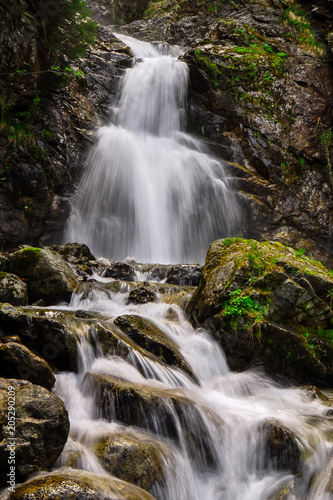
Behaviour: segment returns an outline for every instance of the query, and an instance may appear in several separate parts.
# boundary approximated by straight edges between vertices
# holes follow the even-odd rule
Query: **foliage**
[[[263,310],[261,305],[257,301],[253,299],[248,295],[244,295],[242,290],[238,289],[230,293],[230,299],[223,304],[223,316],[225,319],[229,319],[230,323],[233,327],[237,327],[240,323],[240,318],[244,316],[247,320],[246,327],[252,326],[256,323],[260,323],[263,319]]]
[[[197,63],[204,69],[207,74],[213,81],[215,88],[218,84],[218,79],[220,74],[220,70],[218,68],[217,64],[211,61],[208,57],[204,56],[202,52],[198,49],[196,49],[194,53],[194,56]]]
[[[297,33],[297,39],[300,45],[317,55],[322,56],[325,51],[324,47],[316,41],[315,35],[312,29],[311,29],[309,21],[305,12],[292,6],[285,10],[283,17],[283,23],[292,26]]]
[[[56,0],[57,7],[51,11],[48,2],[36,4],[36,15],[40,18],[41,22],[40,37],[44,44],[40,44],[39,49],[43,54],[44,60],[51,61],[58,61],[65,56],[71,59],[75,59],[85,54],[88,46],[94,42],[97,31],[97,24],[89,18],[90,12],[84,0]]]

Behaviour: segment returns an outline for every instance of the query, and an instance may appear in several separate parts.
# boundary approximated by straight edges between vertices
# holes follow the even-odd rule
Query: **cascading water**
[[[106,436],[117,436],[124,431],[139,442],[153,440],[157,449],[162,450],[164,479],[156,482],[149,490],[157,500],[273,500],[282,498],[286,500],[328,500],[332,498],[328,486],[330,470],[328,464],[333,452],[333,441],[331,421],[326,415],[327,409],[319,400],[311,399],[304,390],[293,388],[283,388],[258,371],[230,373],[223,352],[206,331],[193,329],[178,306],[172,305],[174,319],[170,320],[170,304],[156,303],[141,305],[127,305],[128,293],[109,293],[109,297],[94,297],[81,299],[80,292],[73,297],[71,307],[102,312],[110,326],[117,315],[138,314],[149,319],[171,340],[176,343],[193,374],[192,378],[180,369],[168,366],[133,345],[125,359],[112,355],[105,356],[91,329],[89,334],[80,336],[80,370],[78,374],[62,373],[57,376],[56,393],[63,399],[69,412],[71,423],[70,438],[57,464],[107,475],[95,452],[98,443]],[[284,426],[296,436],[296,451],[291,447],[285,452],[280,450],[280,461],[285,460],[284,466],[278,466],[268,457],[265,424]],[[116,397],[105,391],[101,402],[96,406],[96,389],[88,382],[91,376],[111,377],[123,388]],[[144,398],[139,408],[122,399],[122,390],[126,391],[127,386],[131,393],[145,394],[150,403],[146,408]],[[101,413],[102,406],[108,409]]]
[[[141,262],[188,262],[203,261],[208,246],[215,239],[231,235],[235,231],[239,218],[238,206],[222,164],[205,152],[203,145],[196,139],[182,132],[185,115],[185,105],[188,82],[188,69],[185,63],[178,60],[176,56],[165,55],[149,44],[124,36],[119,37],[130,46],[134,56],[140,57],[132,69],[127,70],[117,105],[113,110],[113,123],[100,129],[98,133],[98,142],[88,159],[88,166],[80,184],[65,239],[86,243],[96,255],[120,260],[130,256]]]

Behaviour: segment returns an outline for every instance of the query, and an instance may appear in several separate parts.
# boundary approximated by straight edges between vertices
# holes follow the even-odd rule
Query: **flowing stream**
[[[231,179],[227,177],[222,163],[209,155],[200,141],[184,132],[185,111],[188,82],[188,69],[186,64],[178,60],[180,51],[175,49],[155,48],[150,44],[121,35],[121,39],[130,46],[136,60],[133,68],[127,70],[118,101],[112,110],[113,117],[112,124],[99,129],[97,145],[88,157],[87,167],[80,184],[65,239],[86,243],[95,255],[121,260],[130,256],[141,262],[177,263],[203,261],[208,247],[213,240],[233,234],[239,229],[240,213],[231,185]]]
[[[127,314],[148,318],[171,340],[177,345],[193,376],[176,367],[167,365],[134,343],[125,356],[103,354],[104,346],[94,336],[94,328],[80,334],[80,373],[61,373],[57,375],[55,391],[63,400],[69,412],[71,424],[70,437],[58,462],[59,466],[69,466],[101,474],[107,474],[95,453],[96,447],[105,436],[116,436],[125,430],[139,442],[153,441],[162,458],[164,480],[156,481],[149,491],[158,500],[271,500],[275,499],[302,500],[330,500],[328,482],[331,471],[329,461],[333,451],[332,420],[325,415],[329,409],[302,389],[281,387],[259,371],[252,370],[240,373],[230,372],[223,352],[206,331],[192,329],[179,306],[162,302],[128,306],[127,300],[129,291],[125,284],[121,292],[101,291],[87,295],[81,292],[73,296],[69,309],[102,314],[105,322],[114,328],[113,322],[116,317]],[[297,451],[295,465],[292,456],[295,451],[289,442],[285,451],[278,451],[275,459],[267,457],[267,443],[265,427],[266,423],[283,426],[294,434]],[[96,377],[111,376],[120,387],[130,388],[131,394],[136,388],[143,397],[139,408],[132,399],[121,399],[121,390],[117,395],[103,392],[103,400],[96,401],[96,389],[88,381],[92,375]],[[280,460],[285,461],[283,467],[279,466]]]

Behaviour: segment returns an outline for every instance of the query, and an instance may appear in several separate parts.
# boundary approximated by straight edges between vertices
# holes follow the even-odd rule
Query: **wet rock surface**
[[[40,385],[48,389],[52,388],[55,382],[55,377],[50,367],[46,361],[32,353],[31,351],[24,346],[14,342],[7,342],[0,346],[0,377],[23,379],[27,380],[35,384]]]
[[[177,266],[173,266],[169,272],[166,279],[166,283],[174,284],[179,285],[198,286],[202,272],[202,266],[196,265],[179,265]]]
[[[98,458],[106,470],[117,477],[124,480],[137,485],[150,492],[156,482],[162,484],[164,480],[164,459],[168,456],[169,452],[167,448],[163,443],[152,437],[141,432],[131,433],[127,431],[111,434],[106,434],[99,439],[95,449]]]
[[[28,499],[35,500],[42,498],[46,500],[50,500],[54,498],[76,500],[155,500],[150,494],[135,486],[115,478],[78,470],[67,469],[57,472],[42,475],[35,478],[22,485],[17,486],[13,493],[8,493],[3,500],[24,500]]]
[[[217,458],[213,449],[207,429],[200,413],[195,404],[179,391],[170,390],[156,387],[156,389],[142,384],[134,384],[108,375],[89,373],[86,377],[86,384],[93,387],[95,392],[95,398],[99,414],[108,420],[116,419],[120,422],[149,430],[162,436],[174,439],[178,442],[184,439],[188,452],[194,456],[199,467],[203,470],[215,466]],[[178,420],[182,423],[182,432],[179,436]],[[221,434],[224,428],[220,421]]]
[[[282,372],[299,378],[308,377],[323,381],[332,381],[331,361],[333,353],[331,333],[332,313],[330,303],[330,293],[333,283],[332,275],[322,264],[292,249],[273,242],[260,243],[253,240],[243,240],[239,238],[231,238],[214,242],[209,249],[201,281],[187,308],[187,313],[193,324],[209,329],[225,350],[231,369],[241,370],[259,363],[272,373]]]
[[[167,364],[171,366],[176,366],[188,373],[192,373],[189,367],[182,356],[177,345],[168,337],[155,325],[149,320],[136,315],[124,315],[116,318],[114,324],[130,337],[133,341],[153,354]]]
[[[42,298],[47,305],[53,304],[59,301],[69,301],[73,292],[77,286],[78,281],[75,275],[64,259],[54,251],[50,250],[31,247],[23,247],[23,248],[9,255],[8,262],[8,269],[12,271],[27,281],[28,295],[31,303]]]
[[[47,311],[40,311],[32,309],[19,309],[7,304],[0,304],[0,322],[2,333],[10,335],[14,333],[19,334],[20,339],[25,346],[47,362],[55,369],[77,371],[77,335],[71,332],[57,319],[48,318]]]
[[[58,397],[44,388],[26,381],[11,379],[0,379],[0,399],[1,425],[0,434],[1,464],[1,485],[5,487],[7,480],[8,452],[5,451],[10,443],[8,431],[5,421],[5,416],[8,411],[8,388],[10,387],[15,396],[15,438],[16,474],[17,480],[23,481],[32,473],[49,468],[60,454],[66,442],[69,430],[69,424],[68,415],[63,403]]]
[[[0,270],[0,302],[6,302],[16,306],[22,305],[26,305],[28,302],[27,285],[14,274],[2,272]]]

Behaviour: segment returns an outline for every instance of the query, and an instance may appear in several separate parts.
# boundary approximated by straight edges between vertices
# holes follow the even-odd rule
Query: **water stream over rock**
[[[329,500],[330,496],[327,482],[329,474],[326,469],[332,450],[331,420],[326,417],[327,407],[303,390],[295,388],[283,388],[259,371],[230,372],[223,353],[207,332],[193,329],[187,321],[180,307],[161,302],[138,305],[127,304],[128,292],[107,292],[109,297],[74,295],[69,310],[78,308],[90,317],[99,316],[100,325],[93,324],[79,333],[79,370],[77,374],[66,372],[58,373],[55,391],[63,400],[69,412],[71,424],[70,438],[58,462],[59,466],[77,468],[104,475],[108,471],[147,489],[157,500],[250,500],[283,498],[293,500]],[[124,447],[124,440],[150,450],[151,474],[132,472],[140,461],[140,455],[127,456],[128,461],[111,463],[118,448]],[[172,346],[179,354],[188,368],[184,372],[173,362],[166,363],[162,343],[167,350]],[[134,335],[135,328],[147,333],[147,320],[156,330],[154,343],[142,345],[143,340]],[[110,348],[106,340],[112,333],[121,336],[128,349]],[[109,331],[108,336],[101,335],[101,327]],[[72,325],[78,335],[78,328]]]
[[[166,263],[203,261],[209,245],[214,239],[230,235],[239,229],[240,212],[231,185],[231,179],[227,177],[222,163],[209,155],[202,143],[197,139],[184,133],[186,97],[188,84],[188,69],[186,64],[177,59],[181,52],[177,49],[155,48],[149,44],[121,35],[121,39],[130,46],[136,60],[133,68],[127,70],[118,101],[113,109],[113,120],[111,124],[99,129],[97,146],[89,155],[87,168],[81,180],[65,240],[87,243],[94,254],[120,260],[130,256],[141,262],[159,262]]]

